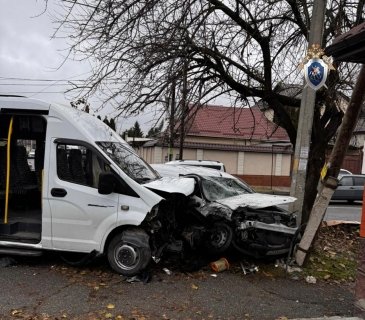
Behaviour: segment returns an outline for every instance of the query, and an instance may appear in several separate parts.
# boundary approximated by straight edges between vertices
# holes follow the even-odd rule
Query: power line
[[[44,86],[47,84],[37,83],[0,83],[0,86]],[[58,83],[52,84],[54,86],[62,86],[69,85],[72,83],[66,82],[62,83]]]
[[[44,82],[83,82],[87,80],[77,79],[44,79],[28,78],[24,78],[6,77],[0,77],[0,81],[16,80],[17,81],[25,81]]]
[[[6,81],[10,80],[15,81],[21,81],[40,82],[65,82],[69,83],[76,82],[82,82],[89,81],[86,79],[44,79],[30,78],[26,78],[8,77],[4,77],[0,76],[0,81]],[[115,82],[115,80],[109,79],[103,79],[103,81],[110,81]],[[128,81],[130,80],[128,79],[120,79],[125,82]],[[120,83],[119,80],[118,83]]]
[[[29,91],[16,91],[8,92],[10,91],[6,91],[4,92],[0,92],[1,95],[5,95],[20,94],[35,94],[46,93],[44,94],[52,93],[65,94],[65,92],[63,91],[43,91],[41,92],[37,91],[33,92]]]

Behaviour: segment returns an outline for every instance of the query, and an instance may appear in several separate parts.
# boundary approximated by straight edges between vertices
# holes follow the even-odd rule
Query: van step
[[[20,256],[27,256],[31,257],[40,256],[43,254],[43,251],[39,250],[14,248],[0,248],[0,254],[3,255],[8,255],[15,256],[13,255]]]

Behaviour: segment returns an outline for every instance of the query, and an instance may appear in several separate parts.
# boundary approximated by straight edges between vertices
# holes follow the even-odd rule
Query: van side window
[[[62,180],[95,188],[98,187],[99,174],[104,171],[109,171],[108,167],[101,158],[97,156],[94,152],[83,146],[78,145],[58,144],[57,147],[57,171],[58,177]]]

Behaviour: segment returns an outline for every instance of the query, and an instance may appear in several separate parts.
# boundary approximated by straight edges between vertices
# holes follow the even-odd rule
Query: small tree
[[[114,130],[115,132],[116,130],[116,124],[114,118],[111,118],[109,122],[109,124],[110,128]]]
[[[129,137],[140,137],[140,138],[144,136],[143,131],[142,131],[138,122],[137,120],[134,125],[134,126],[129,129],[125,130],[122,135],[122,136],[124,139],[127,134],[128,136]]]
[[[164,123],[162,120],[161,123],[157,126],[151,127],[148,132],[146,136],[146,137],[150,138],[154,138],[158,137],[161,133]]]

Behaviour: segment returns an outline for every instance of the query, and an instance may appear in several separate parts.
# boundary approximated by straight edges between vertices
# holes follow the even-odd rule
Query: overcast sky
[[[85,78],[90,70],[90,64],[71,61],[62,64],[67,51],[67,39],[51,39],[55,28],[50,15],[57,8],[55,0],[49,0],[49,7],[48,12],[42,14],[45,8],[45,0],[1,0],[2,7],[0,11],[0,94],[16,94],[52,102],[69,104],[76,97],[70,94],[65,94],[67,80],[79,80]],[[132,126],[137,119],[146,133],[154,123],[152,114],[131,118],[118,120],[118,131],[122,131]],[[102,117],[106,114],[113,116],[112,107],[100,112]],[[98,108],[101,104],[96,99],[90,102],[93,108]],[[46,81],[34,81],[36,80],[48,80]],[[49,80],[60,80],[58,81],[47,81]]]

